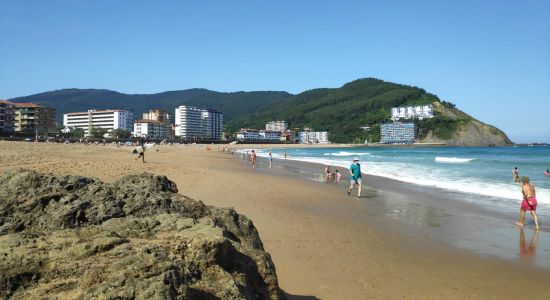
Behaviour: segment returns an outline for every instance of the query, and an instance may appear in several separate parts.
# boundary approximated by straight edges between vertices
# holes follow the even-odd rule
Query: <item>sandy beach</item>
[[[489,221],[484,219],[484,212],[464,205],[455,207],[451,204],[441,210],[415,209],[418,205],[428,207],[430,201],[436,202],[446,195],[376,178],[366,178],[369,186],[361,199],[346,196],[343,185],[328,184],[315,181],[315,167],[286,161],[268,170],[262,160],[257,168],[252,168],[237,155],[228,154],[196,146],[158,146],[146,154],[146,164],[134,160],[129,147],[15,142],[0,142],[0,172],[14,168],[25,168],[47,173],[91,176],[110,182],[124,175],[145,172],[167,176],[178,185],[179,193],[215,206],[232,207],[252,219],[267,250],[275,263],[281,288],[293,299],[548,299],[550,292],[548,281],[550,269],[532,262],[534,253],[511,259],[481,254],[451,245],[442,236],[460,237]],[[510,244],[517,248],[519,230],[512,227],[508,229],[514,237]],[[491,225],[502,221],[509,216],[491,216]],[[528,241],[534,232],[526,227],[524,234]],[[492,243],[491,236],[484,236],[476,240],[486,238],[487,246]],[[542,243],[546,233],[541,233],[539,239]],[[452,211],[451,218],[445,214]]]

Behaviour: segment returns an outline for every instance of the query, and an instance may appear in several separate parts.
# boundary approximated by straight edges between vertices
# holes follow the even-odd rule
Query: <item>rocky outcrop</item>
[[[439,102],[433,102],[434,110],[443,116],[453,119],[461,121],[451,138],[446,140],[440,138],[436,136],[431,131],[422,139],[418,141],[421,143],[440,143],[452,146],[499,146],[513,144],[513,143],[504,132],[493,126],[481,122],[473,118],[460,110],[446,107]]]
[[[104,183],[96,179],[76,176],[51,176],[25,170],[11,170],[0,176],[0,298],[27,299],[45,298],[71,299],[284,299],[278,285],[275,267],[269,254],[265,252],[257,231],[251,220],[229,208],[216,208],[178,194],[176,185],[166,177],[147,174],[126,176],[113,183]]]

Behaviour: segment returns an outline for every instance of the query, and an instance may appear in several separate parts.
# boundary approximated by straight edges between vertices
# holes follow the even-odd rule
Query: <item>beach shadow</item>
[[[294,295],[286,293],[284,294],[286,295],[288,300],[319,300],[321,299],[314,296],[310,296]]]

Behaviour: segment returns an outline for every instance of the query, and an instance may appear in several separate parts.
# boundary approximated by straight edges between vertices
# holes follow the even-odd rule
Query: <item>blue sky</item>
[[[104,88],[129,93],[149,93],[198,87],[221,91],[283,90],[295,93],[318,87],[337,87],[356,78],[371,77],[421,87],[453,103],[475,117],[503,129],[515,142],[550,141],[550,1],[238,1],[104,1],[54,0],[46,1],[0,0],[0,98],[8,98],[64,88]]]

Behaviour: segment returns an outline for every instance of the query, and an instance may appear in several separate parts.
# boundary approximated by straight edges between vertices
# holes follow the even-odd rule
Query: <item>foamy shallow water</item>
[[[517,210],[521,199],[521,187],[513,182],[512,170],[516,165],[520,171],[520,176],[529,176],[536,189],[538,201],[542,210],[550,210],[544,207],[550,204],[550,176],[544,176],[544,171],[550,167],[550,147],[485,147],[467,148],[435,147],[433,148],[342,148],[286,149],[288,159],[329,165],[346,170],[354,157],[360,158],[362,166],[362,171],[367,174],[390,178],[394,180],[469,194],[464,200],[509,210]],[[274,158],[283,158],[285,149],[271,149]],[[270,149],[259,149],[258,156],[263,157],[267,156]],[[488,196],[492,198],[477,199],[475,195]]]

